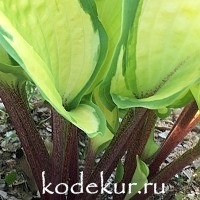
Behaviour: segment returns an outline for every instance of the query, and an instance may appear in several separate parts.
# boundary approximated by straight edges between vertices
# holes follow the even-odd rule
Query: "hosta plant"
[[[180,170],[199,156],[200,143],[159,172],[159,167],[172,150],[197,123],[200,119],[198,108],[200,104],[199,86],[200,82],[199,45],[200,30],[198,24],[200,17],[200,1],[180,0],[173,1],[149,0],[108,0],[54,0],[50,1],[40,0],[31,1],[27,0],[16,1],[2,0],[0,6],[0,95],[20,139],[24,151],[31,168],[42,199],[96,199],[102,192],[102,184],[100,177],[107,181],[111,174],[115,175],[116,188],[112,191],[113,199],[144,199],[153,194],[153,187],[149,187],[148,193],[142,192],[145,182],[155,183],[159,186],[167,181]],[[31,116],[27,97],[26,82],[32,82],[36,85],[45,101],[49,103],[51,111],[53,150],[49,154]],[[155,124],[159,117],[168,116],[170,108],[185,107],[170,133],[164,144],[159,147],[155,143],[153,139]],[[78,134],[81,130],[88,135],[88,143],[83,173],[83,192],[76,193],[70,190],[67,192],[66,184],[70,188],[79,181],[78,150]],[[130,193],[128,183],[137,183]],[[95,158],[98,154],[102,155],[98,163]],[[48,184],[49,193],[43,188]]]

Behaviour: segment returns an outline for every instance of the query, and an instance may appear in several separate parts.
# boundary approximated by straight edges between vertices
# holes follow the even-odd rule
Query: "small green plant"
[[[199,39],[200,1],[180,0],[172,1],[150,0],[53,0],[49,1],[41,0],[28,1],[24,0],[19,1],[1,0],[0,8],[0,95],[21,142],[32,171],[42,199],[84,199],[91,200],[96,199],[101,192],[102,180],[107,181],[116,169],[116,176],[117,188],[114,188],[113,199],[146,199],[154,193],[154,187],[149,186],[147,194],[144,187],[145,182],[156,183],[159,187],[192,161],[199,157],[200,142],[195,146],[163,169],[159,170],[160,165],[174,148],[183,138],[200,120],[199,108],[200,102],[200,76],[199,54],[200,50]],[[27,87],[27,82],[33,82],[39,90],[42,96],[51,106],[52,131],[53,151],[49,154],[31,116],[28,100],[31,91]],[[153,138],[155,124],[159,117],[167,116],[170,108],[185,107],[161,148],[156,145]],[[79,180],[78,153],[78,137],[79,129],[85,132],[89,139],[83,174],[83,193],[75,194],[72,190],[66,191],[67,187],[72,188]],[[139,183],[133,190],[129,193],[129,183]],[[99,162],[95,164],[95,159],[99,152],[103,154]],[[51,192],[44,192],[44,176],[46,185],[51,183],[48,188]]]
[[[17,175],[17,174],[15,170],[11,171],[10,172],[6,174],[5,179],[5,183],[10,186],[11,185],[16,181]]]

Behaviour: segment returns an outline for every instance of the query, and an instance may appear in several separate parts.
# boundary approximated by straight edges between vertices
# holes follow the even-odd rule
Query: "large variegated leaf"
[[[89,0],[82,1],[76,0],[54,0],[50,1],[40,0],[21,0],[19,1],[5,0],[0,1],[0,42],[6,50],[23,68],[39,88],[44,98],[52,104],[58,112],[70,121],[89,134],[105,131],[105,122],[100,111],[94,104],[88,103],[83,103],[76,108],[85,92],[90,88],[99,69],[105,53],[106,41],[101,45],[100,41],[104,38],[102,27],[98,29],[99,24],[97,17],[94,13],[94,7]]]
[[[124,1],[120,0],[119,1],[111,0],[110,1],[104,0],[96,0],[98,11],[99,17],[107,33],[109,39],[108,52],[107,56],[104,63],[103,68],[101,72],[105,72],[107,70],[106,76],[100,88],[101,96],[102,99],[107,108],[111,110],[114,108],[110,94],[106,91],[110,90],[110,83],[112,78],[116,71],[117,63],[120,62],[123,57],[120,57],[120,52],[123,50],[127,43],[128,34],[131,29],[134,19],[136,16],[136,12],[137,8],[142,1],[134,0],[128,0]],[[114,9],[110,9],[112,5],[116,5]]]
[[[114,50],[115,51],[121,35],[122,34],[121,30],[122,24],[123,1],[121,0],[116,1],[114,0],[108,0],[110,1],[104,0],[95,0],[97,7],[98,16],[103,26],[106,31],[108,38],[108,50],[106,58],[103,64],[103,66],[98,76],[98,79],[105,78],[109,79],[106,72],[111,71],[110,67],[111,67],[114,54]],[[114,5],[115,5],[114,9],[109,9]]]
[[[199,27],[200,15],[199,11],[200,7],[200,1],[180,0],[171,1],[163,0],[144,0],[139,19],[135,23],[134,31],[129,33],[129,40],[126,50],[126,60],[121,64],[126,65],[125,74],[120,67],[113,80],[112,89],[113,99],[120,107],[124,108],[134,106],[142,106],[150,108],[161,108],[169,105],[181,98],[187,93],[192,85],[200,81],[200,43],[198,42],[200,37],[200,29]],[[123,85],[119,89],[116,84]]]

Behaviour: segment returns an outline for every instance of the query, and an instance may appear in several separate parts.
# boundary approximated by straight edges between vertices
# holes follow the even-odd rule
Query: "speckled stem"
[[[53,132],[52,133],[53,145],[53,149],[51,157],[52,159],[52,171],[51,178],[52,186],[52,190],[55,190],[55,188],[58,184],[62,183],[63,175],[62,170],[63,172],[64,155],[64,151],[65,141],[64,136],[66,129],[66,123],[63,117],[61,116],[52,108],[51,110],[52,112],[52,128]],[[65,198],[64,194],[60,194],[54,193],[54,194],[50,196],[50,200],[64,200]],[[63,192],[64,188],[60,187],[59,188],[59,192]]]
[[[166,140],[162,146],[161,147],[159,151],[154,158],[149,168],[150,168],[150,178],[154,176],[157,172],[158,171],[161,164],[167,157],[171,152],[178,144],[178,143],[182,141],[185,136],[192,130],[200,120],[200,114],[198,111],[198,107],[196,103],[197,102],[192,101],[194,102],[189,103],[183,110],[172,128]]]
[[[134,109],[130,109],[128,113],[125,117],[116,135],[115,135],[108,148],[105,152],[103,156],[100,161],[95,168],[88,181],[85,185],[87,185],[90,183],[96,183],[100,188],[100,175],[103,170],[104,174],[103,172],[104,183],[108,179],[116,167],[118,162],[125,153],[130,144],[130,141],[132,141],[132,137],[135,137],[136,133],[142,128],[143,123],[145,119],[148,114],[149,110],[144,108],[138,108]],[[98,195],[98,193],[97,193],[93,195],[91,194],[86,194],[82,195],[79,199],[84,199],[91,200],[95,199]],[[100,192],[100,190],[98,187],[98,192]]]
[[[139,155],[140,157],[143,152],[146,144],[148,140],[152,130],[154,128],[157,118],[157,117],[154,111],[150,109],[146,118],[143,122],[144,122],[143,126],[140,131],[138,131],[136,136],[133,141],[130,141],[131,145],[129,147],[125,158],[124,169],[124,175],[122,180],[118,185],[118,187],[120,187],[122,183],[126,185],[125,190],[127,193],[128,188],[128,184],[131,183],[131,180],[134,174],[137,165],[136,156]],[[126,193],[122,193],[120,194],[114,194],[114,196],[113,198],[117,200],[122,200],[125,198],[126,194]],[[121,190],[120,188],[119,191]]]
[[[26,94],[25,88],[25,84],[20,84],[11,86],[3,84],[5,85],[0,85],[0,96],[3,102],[11,120],[14,127],[20,140],[30,166],[40,193],[42,192],[42,171],[45,171],[47,175],[47,181],[49,181],[51,167],[49,155],[37,129],[31,115],[28,104]],[[44,199],[47,197],[44,195]]]

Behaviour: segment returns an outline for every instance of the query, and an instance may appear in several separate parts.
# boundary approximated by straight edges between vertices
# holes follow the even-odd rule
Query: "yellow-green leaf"
[[[22,0],[18,1],[4,0],[0,2],[0,43],[6,50],[19,64],[33,80],[40,90],[44,98],[51,103],[57,111],[67,119],[86,132],[90,135],[105,131],[105,120],[97,107],[88,103],[81,103],[79,108],[80,99],[84,96],[86,91],[91,87],[97,73],[103,61],[105,49],[102,52],[102,47],[106,48],[105,44],[101,46],[100,42],[103,37],[103,30],[98,29],[98,19],[94,12],[94,8],[90,1],[68,0],[54,0],[50,1],[40,0]],[[79,114],[86,114],[87,118],[83,116],[81,118]]]
[[[125,70],[118,72],[114,78],[113,83],[125,84],[124,89],[118,89],[112,83],[112,95],[114,100],[121,108],[136,107],[140,106],[153,109],[157,109],[169,106],[183,97],[189,91],[190,87],[199,82],[200,82],[200,67],[199,63],[200,59],[200,43],[196,42],[200,39],[200,30],[199,25],[200,15],[199,11],[200,7],[200,1],[181,0],[170,1],[164,0],[145,0],[141,8],[139,16],[134,23],[135,25],[134,29],[129,32],[128,44],[126,48],[126,58],[122,64],[125,65]],[[121,80],[116,76],[120,73]]]

